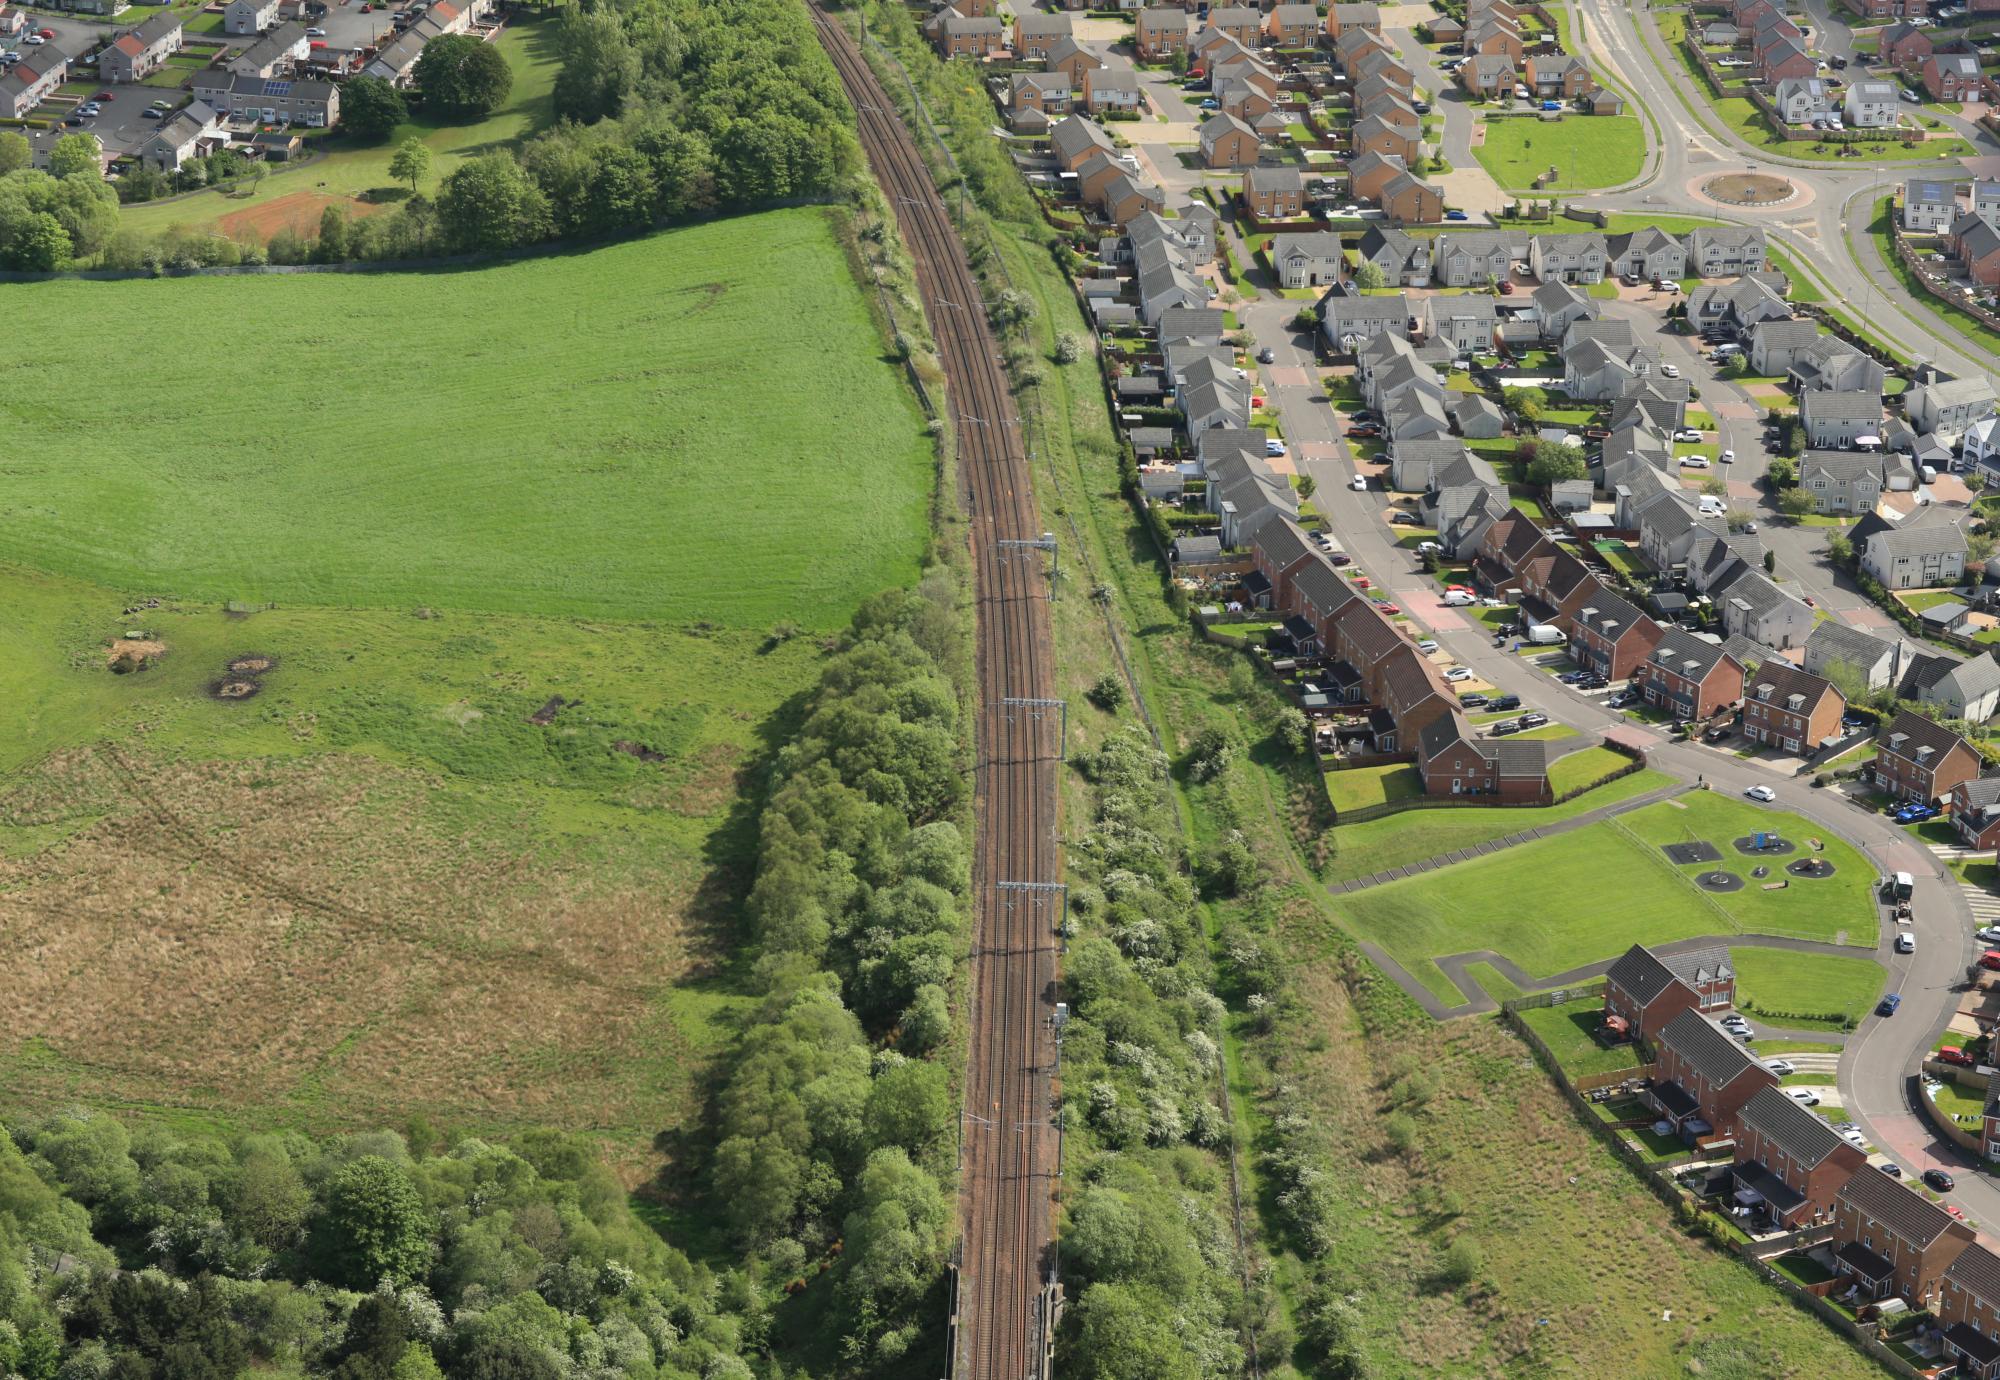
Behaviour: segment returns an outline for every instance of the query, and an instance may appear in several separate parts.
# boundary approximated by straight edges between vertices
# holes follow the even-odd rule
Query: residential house
[[[1359,31],[1380,36],[1382,29],[1379,5],[1372,3],[1335,3],[1329,5],[1326,17],[1326,31],[1330,37],[1337,40],[1348,32]]]
[[[1759,48],[1756,57],[1758,74],[1764,82],[1773,85],[1788,79],[1808,77],[1816,70],[1816,61],[1799,38],[1788,36],[1776,36]]]
[[[1580,320],[1595,320],[1601,318],[1602,310],[1598,301],[1566,282],[1544,282],[1530,297],[1543,341],[1559,341],[1573,324]]]
[[[1975,180],[1971,185],[1971,211],[1990,225],[2000,228],[2000,181],[1986,180]]]
[[[1611,88],[1599,86],[1588,91],[1581,99],[1586,114],[1594,116],[1615,116],[1624,114],[1625,99]]]
[[[1288,289],[1329,286],[1341,279],[1345,255],[1340,235],[1328,232],[1314,232],[1305,234],[1279,234],[1272,239],[1267,255],[1282,287]]]
[[[1687,1011],[1706,1012],[1725,1011],[1733,1007],[1735,974],[1726,947],[1714,946],[1672,955],[1660,954],[1636,942],[1606,971],[1605,1022],[1643,1044],[1651,1044],[1668,1024]]]
[[[1965,739],[1912,710],[1903,710],[1878,733],[1874,773],[1877,784],[1897,799],[1933,802],[1945,799],[1962,783],[1980,775],[1981,758]]]
[[[1906,22],[1897,22],[1881,31],[1878,38],[1878,52],[1881,62],[1912,76],[1918,75],[1935,51],[1935,43],[1925,29]]]
[[[1305,211],[1304,176],[1298,167],[1251,167],[1243,174],[1243,198],[1251,211],[1259,220],[1290,220],[1299,218]]]
[[[161,173],[173,173],[193,157],[204,157],[222,147],[225,141],[216,112],[199,99],[168,117],[135,151],[135,155],[147,166]]]
[[[1900,676],[1905,656],[1904,644],[1878,638],[1838,619],[1829,619],[1817,625],[1805,642],[1803,664],[1808,673],[1873,691],[1885,688]]]
[[[1944,236],[1944,249],[1959,261],[1965,276],[1979,285],[1989,287],[2000,285],[2000,233],[1988,221],[1968,212],[1954,221]]]
[[[1743,733],[1752,741],[1795,755],[1811,755],[1822,741],[1836,736],[1847,701],[1830,682],[1776,658],[1765,662],[1745,681],[1742,720]]]
[[[1416,83],[1414,73],[1391,53],[1377,48],[1366,53],[1350,68],[1350,73],[1357,83],[1364,84],[1373,81],[1383,82],[1399,91],[1407,98],[1413,93]]]
[[[1822,514],[1866,514],[1874,511],[1882,490],[1883,481],[1882,458],[1878,453],[1812,449],[1805,452],[1799,460],[1798,484],[1814,498],[1815,511]],[[1787,325],[1796,323],[1765,323],[1769,325]]]
[[[1369,297],[1345,282],[1329,290],[1319,301],[1320,330],[1333,354],[1350,356],[1365,341],[1382,334],[1402,335],[1407,341],[1410,301],[1402,295]]]
[[[1879,396],[1856,392],[1835,392],[1816,390],[1801,395],[1799,413],[1808,446],[1819,450],[1850,451],[1863,437],[1874,438],[1864,444],[1880,444],[1882,425],[1882,404]]]
[[[1815,76],[1803,77],[1789,77],[1778,82],[1772,96],[1773,104],[1781,120],[1791,125],[1804,125],[1827,120],[1835,109],[1835,97],[1824,81]]]
[[[1624,326],[1624,322],[1596,321],[1573,324],[1563,346],[1564,390],[1572,399],[1599,402],[1622,398],[1634,380],[1651,376],[1657,369],[1658,357],[1651,349],[1635,344],[1624,344],[1611,337],[1587,336],[1578,339],[1578,331],[1585,326]]]
[[[1545,547],[1516,566],[1514,580],[1523,621],[1529,626],[1552,626],[1568,637],[1580,609],[1593,604],[1601,584],[1587,566],[1565,549]]]
[[[1641,662],[1651,655],[1663,634],[1658,624],[1606,587],[1601,587],[1577,613],[1569,637],[1570,656],[1578,665],[1613,680],[1627,680]]]
[[[1809,347],[1819,336],[1818,324],[1810,318],[1774,319],[1757,323],[1750,331],[1748,352],[1755,374],[1768,376],[1783,376],[1788,373],[1802,349]]]
[[[1335,637],[1342,611],[1351,606],[1366,611],[1392,642],[1398,637],[1386,619],[1326,562],[1302,568],[1294,579],[1295,598],[1291,605],[1310,631],[1311,641],[1323,652],[1333,655],[1336,644]],[[1345,697],[1356,702],[1366,697],[1365,689],[1357,678]],[[1288,621],[1287,626],[1297,635],[1297,626]],[[1356,666],[1373,663],[1357,662]]]
[[[1497,439],[1505,433],[1507,417],[1501,408],[1483,395],[1472,393],[1463,393],[1454,398],[1448,406],[1458,435],[1468,439]]]
[[[1396,172],[1408,170],[1406,162],[1400,155],[1386,155],[1370,150],[1359,152],[1350,158],[1347,169],[1349,194],[1358,201],[1374,201],[1382,188]],[[1385,242],[1384,234],[1395,234],[1397,245],[1422,243],[1425,267],[1423,277],[1410,285],[1421,286],[1429,282],[1429,240],[1418,241],[1399,231],[1385,231],[1384,227],[1372,224],[1364,231],[1360,249],[1363,260],[1380,262],[1390,280],[1396,282],[1407,270],[1408,254],[1400,254],[1387,261],[1375,260],[1370,244],[1379,249]]]
[[[60,39],[25,50],[23,58],[0,77],[0,114],[15,119],[25,118],[45,97],[59,89],[68,74],[71,58],[68,44]]]
[[[1459,82],[1472,97],[1479,98],[1490,98],[1509,92],[1516,83],[1515,60],[1503,53],[1473,55],[1462,64],[1457,73]]]
[[[1717,643],[1700,638],[1678,627],[1664,628],[1660,641],[1632,673],[1632,687],[1639,689],[1645,702],[1679,720],[1705,720],[1743,697],[1744,689],[1744,667]]]
[[[1008,36],[1004,23],[997,16],[970,16],[953,9],[946,9],[934,20],[931,30],[933,41],[941,56],[947,58],[968,57],[982,59],[1005,50]]]
[[[1369,155],[1395,159],[1399,170],[1405,170],[1420,158],[1422,149],[1420,126],[1414,128],[1392,123],[1381,114],[1369,114],[1356,122],[1350,133],[1350,152],[1356,156]],[[1379,202],[1383,186],[1388,178],[1377,181],[1375,192],[1367,193],[1356,190],[1356,196]]]
[[[1816,334],[1813,340],[1794,350],[1786,373],[1799,393],[1811,391],[1843,391],[1881,394],[1886,384],[1887,370],[1885,366],[1837,336]]]
[[[1074,36],[1074,22],[1068,14],[1041,12],[1020,5],[1017,9],[1013,35],[1014,55],[1021,60],[1046,60],[1060,39]],[[1155,61],[1173,51],[1186,51],[1189,17],[1184,9],[1143,9],[1137,14],[1138,49],[1141,56]],[[1157,24],[1162,16],[1167,17],[1165,26],[1170,36],[1177,30],[1179,45],[1177,49],[1168,44],[1149,53],[1147,44],[1149,17]]]
[[[1378,750],[1385,752],[1414,751],[1424,729],[1436,719],[1457,712],[1457,701],[1449,683],[1443,680],[1441,669],[1405,639],[1398,639],[1399,645],[1377,663],[1373,698],[1382,711],[1386,712],[1392,725],[1385,734],[1382,725],[1375,725],[1375,740]]]
[[[1953,791],[1949,807],[1950,821],[1964,848],[1983,852],[2000,848],[2000,777],[1987,776],[1960,783]]]
[[[1185,9],[1171,5],[1156,5],[1139,10],[1135,17],[1135,46],[1140,59],[1151,62],[1160,62],[1189,51],[1192,32],[1190,17]]]
[[[1962,531],[1952,522],[1931,522],[1876,532],[1859,546],[1860,566],[1890,590],[1942,588],[1956,585],[1964,579],[1967,544]]]
[[[1690,326],[1699,331],[1726,328],[1740,333],[1748,330],[1761,320],[1789,318],[1792,314],[1791,306],[1770,285],[1756,278],[1745,277],[1728,284],[1702,284],[1689,293],[1686,311]]]
[[[1481,740],[1473,737],[1463,715],[1455,711],[1433,719],[1418,734],[1416,761],[1428,795],[1490,794],[1509,804],[1544,803],[1550,798],[1547,745],[1540,741],[1513,739]]]
[[[1426,337],[1444,342],[1459,356],[1490,351],[1499,318],[1497,300],[1482,294],[1436,294],[1425,300]]]
[[[1264,36],[1271,44],[1283,47],[1311,46],[1315,41],[1322,25],[1316,5],[1300,3],[1280,3],[1271,7],[1265,17]]]
[[[1137,72],[1134,68],[1105,66],[1084,71],[1082,87],[1083,102],[1090,115],[1099,116],[1109,113],[1137,113],[1141,108],[1143,101]]]
[[[1848,127],[1858,129],[1891,128],[1896,124],[1900,101],[1899,86],[1892,82],[1868,79],[1857,79],[1849,84],[1842,103],[1843,120]]]
[[[1726,632],[1781,651],[1803,643],[1817,621],[1813,609],[1778,587],[1760,570],[1748,571],[1721,587],[1719,597],[1714,593]]]
[[[1208,28],[1224,35],[1247,48],[1257,46],[1262,39],[1263,17],[1258,9],[1244,6],[1215,7],[1209,12]]]
[[[1963,1380],[1991,1380],[2000,1375],[2000,1257],[1976,1242],[1962,1249],[1942,1274],[1935,1312],[1943,1358],[1956,1362],[1955,1374]]]
[[[1865,1300],[1900,1297],[1912,1308],[1928,1307],[1938,1295],[1945,1270],[1977,1239],[1972,1229],[1921,1194],[1882,1173],[1865,1171],[1854,1173],[1836,1195],[1834,1209],[1834,1264],[1837,1274]],[[1838,1284],[1835,1292],[1844,1296],[1848,1289]]]
[[[1689,271],[1703,277],[1736,276],[1768,268],[1768,258],[1765,230],[1759,227],[1719,226],[1698,226],[1686,236]]]
[[[1930,10],[1926,0],[1844,0],[1845,5],[1862,18],[1875,20],[1894,19],[1906,16],[1926,16]]]
[[[1529,263],[1531,271],[1543,283],[1596,283],[1602,281],[1610,256],[1605,236],[1594,232],[1539,234],[1529,237]]]
[[[1569,100],[1580,96],[1594,85],[1588,65],[1574,55],[1536,53],[1528,57],[1525,70],[1527,86],[1535,98]]]
[[[226,72],[231,75],[270,78],[288,73],[293,64],[305,59],[310,48],[305,24],[289,22],[270,32],[228,62]]]
[[[1045,128],[1057,118],[1070,113],[1075,94],[1067,77],[1058,72],[1017,71],[1011,76],[1010,109],[1016,128],[1026,128],[1029,124]]]
[[[2000,662],[1983,652],[1961,661],[1944,654],[1915,654],[1897,686],[1897,697],[1930,706],[1946,718],[1981,724],[2000,710]]]
[[[1655,227],[1645,228],[1610,237],[1607,247],[1608,270],[1613,273],[1648,280],[1678,280],[1687,275],[1687,244]]]
[[[1427,286],[1433,275],[1431,239],[1411,236],[1394,227],[1372,224],[1364,231],[1357,252],[1360,261],[1373,263],[1382,268],[1387,284],[1414,287]],[[1384,185],[1402,170],[1399,163],[1385,159],[1358,176],[1378,178],[1376,186]]]
[[[1489,12],[1481,17],[1468,19],[1463,44],[1464,52],[1469,55],[1505,56],[1514,66],[1519,67],[1525,55],[1525,48],[1517,22]]]
[[[1763,1089],[1743,1104],[1738,1116],[1732,1173],[1739,1203],[1748,1199],[1764,1209],[1774,1229],[1798,1230],[1833,1218],[1837,1195],[1855,1173],[1881,1174],[1868,1165],[1865,1153],[1842,1139],[1825,1120],[1775,1087]]]
[[[1095,52],[1085,47],[1071,34],[1053,39],[1046,60],[1046,69],[1068,77],[1076,89],[1081,91],[1086,73],[1108,66],[1107,62]]]
[[[1436,187],[1415,178],[1407,172],[1399,172],[1385,184],[1380,199],[1380,206],[1387,221],[1393,226],[1439,224],[1444,218],[1443,194]]]
[[[229,0],[223,11],[223,31],[230,35],[252,35],[261,33],[276,23],[280,0]]]
[[[1245,575],[1246,588],[1252,575],[1262,582],[1261,587],[1252,591],[1261,607],[1289,610],[1296,607],[1297,577],[1309,567],[1324,565],[1331,569],[1328,559],[1307,538],[1297,523],[1287,517],[1260,525],[1251,541],[1253,570]]]
[[[1514,237],[1504,231],[1448,232],[1437,235],[1433,256],[1434,270],[1437,281],[1444,286],[1461,287],[1506,281],[1511,277]]]
[[[311,128],[332,128],[338,123],[339,89],[334,83],[315,80],[279,80],[212,72],[197,73],[192,84],[195,97],[222,114],[251,114],[268,123],[289,123]]]
[[[1200,144],[1204,168],[1247,168],[1256,164],[1261,156],[1261,144],[1255,131],[1239,117],[1219,112],[1200,127]]]
[[[1072,116],[1057,123],[1050,131],[1050,151],[1062,170],[1075,173],[1094,155],[1100,153],[1115,159],[1119,157],[1119,151],[1109,135],[1099,124],[1077,116]]]
[[[1932,53],[1922,64],[1919,73],[1923,87],[1932,100],[1943,102],[1978,100],[1984,79],[1977,54],[1971,51],[1945,51]]]
[[[1426,22],[1432,41],[1443,45],[1462,44],[1465,28],[1464,23],[1455,16],[1441,12],[1428,18]]]
[[[1333,38],[1334,53],[1344,72],[1354,75],[1358,64],[1370,53],[1379,52],[1394,56],[1397,50],[1377,31],[1355,27],[1343,30]]]
[[[98,73],[103,80],[119,83],[136,83],[161,68],[169,55],[181,49],[183,36],[183,26],[179,15],[162,12],[115,39],[100,52]]]
[[[1680,1012],[1661,1029],[1657,1038],[1654,1083],[1644,1096],[1678,1129],[1691,1136],[1701,1134],[1699,1123],[1704,1123],[1716,1134],[1727,1136],[1734,1134],[1739,1109],[1761,1090],[1779,1086],[1779,1080],[1750,1053],[1697,1010],[1690,1009]]]
[[[1996,398],[1991,384],[1984,377],[1947,379],[1910,389],[1906,399],[1906,416],[1911,426],[1924,434],[1933,434],[1948,440],[1955,440],[1975,422],[1994,413]]]

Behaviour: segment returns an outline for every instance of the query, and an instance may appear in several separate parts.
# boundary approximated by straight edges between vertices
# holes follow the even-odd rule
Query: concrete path
[[[1363,890],[1495,853],[1540,839],[1560,835],[1615,816],[1661,802],[1693,789],[1688,783],[1676,783],[1629,799],[1593,809],[1567,819],[1419,861],[1405,866],[1336,884],[1329,884],[1328,891],[1337,895]]]
[[[1467,1000],[1456,1007],[1445,1004],[1380,947],[1366,940],[1360,945],[1371,960],[1416,1000],[1433,1019],[1446,1020],[1494,1012],[1500,1006],[1467,971],[1471,964],[1487,964],[1509,982],[1526,991],[1539,991],[1587,982],[1602,976],[1616,960],[1615,956],[1548,976],[1531,975],[1505,956],[1491,950],[1477,950],[1433,958],[1433,962]],[[1866,952],[1847,945],[1752,934],[1727,934],[1702,936],[1651,946],[1654,952],[1668,956],[1712,946],[1766,948],[1852,959]],[[1834,1032],[1785,1030],[1752,1024],[1759,1038],[1842,1042],[1846,1037]]]

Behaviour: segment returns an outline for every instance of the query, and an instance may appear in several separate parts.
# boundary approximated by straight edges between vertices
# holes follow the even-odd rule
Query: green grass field
[[[10,294],[15,328],[39,340],[7,390],[11,503],[0,515],[0,559],[129,589],[216,600],[693,619],[761,629],[784,619],[815,630],[838,627],[865,595],[912,580],[926,540],[930,447],[917,409],[883,351],[824,212],[799,210],[696,227],[596,251],[468,272],[23,284]],[[101,350],[71,323],[115,312],[133,355],[154,365],[120,370],[117,407],[67,385],[101,368]],[[224,340],[241,369],[200,376],[181,366]]]
[[[1645,153],[1645,133],[1639,118],[1628,116],[1568,116],[1559,121],[1545,122],[1536,118],[1514,117],[1487,120],[1485,141],[1473,150],[1478,159],[1504,190],[1530,191],[1536,178],[1555,166],[1561,180],[1543,186],[1542,192],[1604,188],[1630,181],[1640,173]]]
[[[1380,944],[1430,989],[1449,1001],[1459,996],[1430,958],[1477,949],[1493,949],[1541,977],[1614,955],[1633,942],[1654,943],[1715,933],[1774,933],[1873,945],[1876,922],[1866,894],[1873,875],[1844,844],[1831,843],[1826,854],[1840,868],[1834,877],[1769,894],[1755,888],[1708,898],[1691,883],[1701,866],[1677,869],[1654,844],[1678,840],[1683,822],[1727,850],[1729,839],[1746,831],[1727,798],[1700,793],[1680,797],[1687,811],[1667,801],[1603,823],[1346,897],[1341,901],[1356,932]],[[1803,820],[1754,812],[1795,838]]]
[[[1336,811],[1350,811],[1390,801],[1411,798],[1423,794],[1422,779],[1414,767],[1402,763],[1325,773],[1327,793]]]
[[[1556,1006],[1524,1009],[1518,1012],[1524,1023],[1538,1034],[1564,1071],[1574,1078],[1638,1067],[1639,1059],[1635,1046],[1630,1042],[1604,1047],[1592,1035],[1603,1019],[1604,1001],[1592,996]]]
[[[1569,753],[1550,764],[1550,783],[1553,794],[1559,797],[1568,792],[1590,784],[1630,764],[1631,758],[1603,747],[1592,747]]]
[[[1323,876],[1328,882],[1338,882],[1405,865],[1568,818],[1665,786],[1671,779],[1657,772],[1643,771],[1556,807],[1499,808],[1471,806],[1428,809],[1340,827],[1333,831],[1335,853]]]
[[[421,139],[432,153],[432,168],[416,189],[432,195],[443,178],[468,159],[531,136],[553,122],[551,96],[559,64],[552,23],[520,20],[510,22],[497,44],[515,78],[506,105],[481,122],[458,126],[421,116],[401,126],[379,144],[358,144],[336,133],[313,136],[308,151],[323,149],[326,156],[268,176],[251,192],[238,196],[210,190],[122,209],[121,226],[142,231],[159,231],[175,225],[214,227],[222,218],[256,209],[293,194],[346,199],[358,203],[373,199],[396,199],[409,192],[409,185],[389,175],[388,166],[398,145],[412,136]],[[307,219],[316,228],[320,211],[315,207]]]
[[[1852,959],[1758,948],[1731,948],[1731,960],[1736,970],[1739,1004],[1770,1024],[1795,1029],[1842,1029],[1847,1021],[1858,1022],[1872,1007],[1880,995],[1886,976],[1885,968],[1871,959]],[[1765,1016],[1764,1012],[1791,1014]]]

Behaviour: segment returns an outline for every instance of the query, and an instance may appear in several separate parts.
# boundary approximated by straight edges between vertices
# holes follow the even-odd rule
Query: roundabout
[[[1732,172],[1711,177],[1702,184],[1701,191],[1713,200],[1731,205],[1750,207],[1778,206],[1791,200],[1797,195],[1797,187],[1788,179],[1774,174],[1758,172]]]

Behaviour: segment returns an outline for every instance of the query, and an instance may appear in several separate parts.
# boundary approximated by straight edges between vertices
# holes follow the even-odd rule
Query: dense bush
[[[317,1142],[292,1132],[217,1139],[73,1111],[0,1130],[0,1367],[27,1380],[222,1380],[253,1371],[362,1380],[550,1380],[587,1376],[663,1380],[751,1374],[740,1352],[756,1320],[717,1311],[716,1299],[734,1292],[672,1250],[630,1214],[624,1194],[586,1143],[551,1132],[527,1132],[508,1146],[467,1138],[441,1153],[414,1153],[400,1135],[374,1132]]]

